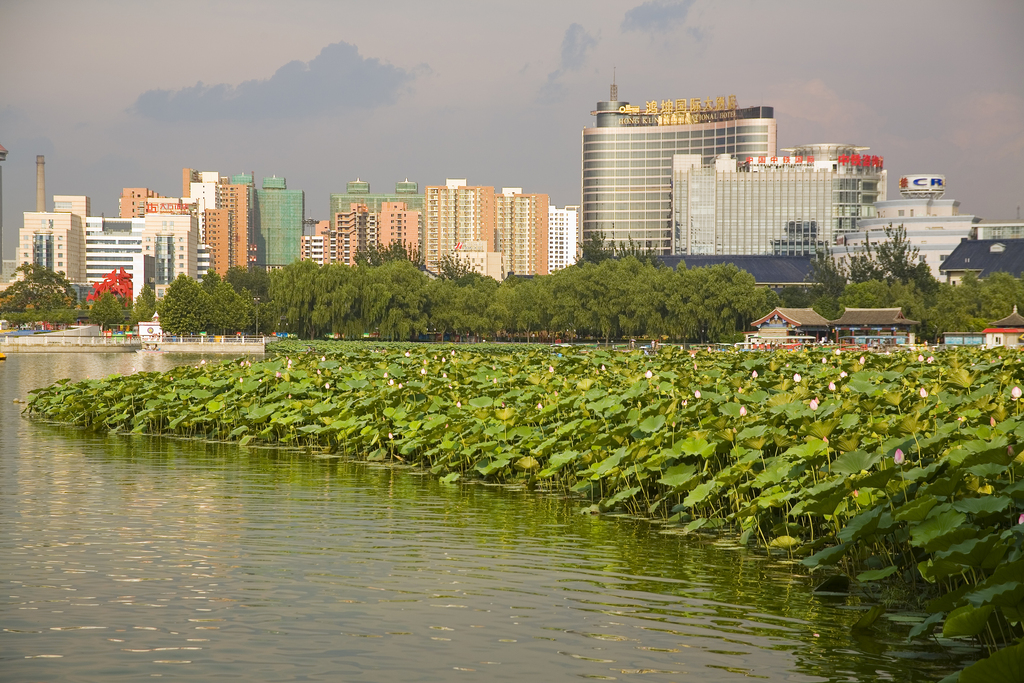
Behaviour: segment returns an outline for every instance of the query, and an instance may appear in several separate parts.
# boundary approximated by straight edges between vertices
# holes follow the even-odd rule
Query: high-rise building
[[[874,215],[873,203],[880,197],[884,199],[886,174],[881,157],[862,154],[869,148],[846,145],[808,145],[787,151],[789,156],[746,156],[741,163],[731,156],[723,154],[707,165],[700,155],[677,155],[673,158],[672,253],[684,255],[752,255],[765,254],[799,256],[813,255],[835,243],[836,237],[855,228],[857,220]]]
[[[123,268],[132,278],[134,299],[147,283],[153,288],[155,281],[155,260],[152,254],[144,254],[143,243],[145,235],[145,217],[116,218],[86,217],[85,237],[86,243],[86,276],[88,284],[95,284],[102,281],[111,272]]]
[[[502,252],[504,272],[519,275],[548,275],[548,216],[549,202],[547,194],[524,194],[521,188],[502,188],[501,194],[495,195],[495,218],[496,250]]]
[[[199,180],[190,183],[189,193],[182,196],[192,199],[196,206],[196,211],[199,222],[200,241],[205,242],[205,211],[222,208],[222,201],[223,187],[228,178],[222,178],[218,172],[199,171]]]
[[[347,212],[353,203],[365,205],[370,212],[379,213],[385,203],[404,202],[408,210],[420,211],[417,239],[422,244],[424,200],[424,195],[418,193],[418,183],[407,180],[396,183],[394,193],[371,193],[369,183],[358,179],[347,183],[346,193],[331,193],[330,198],[330,214],[333,228],[338,228],[334,218],[338,213]]]
[[[549,205],[548,222],[548,269],[550,273],[576,263],[577,257],[579,223],[578,225],[579,206],[567,206],[561,209]]]
[[[119,214],[120,218],[144,218],[145,214],[145,209],[147,201],[156,198],[162,198],[162,195],[148,188],[123,188],[121,196],[119,200]]]
[[[335,231],[336,239],[336,250],[335,257],[337,262],[352,266],[356,265],[356,258],[359,252],[374,248],[378,245],[378,213],[370,210],[365,204],[352,203],[347,211],[340,212],[333,217],[337,227]]]
[[[51,270],[64,273],[71,283],[86,283],[86,264],[84,216],[66,211],[60,212],[23,212],[23,225],[20,231],[17,258],[19,265],[29,263],[43,266]]]
[[[436,272],[441,258],[454,252],[459,244],[470,241],[484,241],[486,246],[485,251],[497,251],[497,237],[495,227],[495,201],[493,187],[467,186],[467,179],[446,179],[446,186],[427,186],[425,195],[426,211],[423,256],[428,269]]]
[[[236,232],[232,214],[226,207],[216,209],[208,209],[204,212],[205,230],[205,244],[209,247],[210,267],[222,277],[232,265],[230,258],[232,251],[232,238]]]
[[[378,230],[378,241],[381,246],[387,247],[394,243],[400,243],[409,251],[420,252],[420,227],[422,223],[422,210],[410,208],[404,200],[397,202],[383,202],[379,211],[377,220]]]
[[[148,202],[143,233],[143,254],[154,258],[154,288],[158,297],[162,297],[168,285],[180,274],[184,274],[194,279],[199,279],[199,241],[198,218],[191,206],[179,200]]]
[[[252,174],[237,174],[231,176],[230,183],[223,187],[222,203],[230,213],[231,227],[228,237],[228,254],[227,261],[228,267],[238,267],[245,268],[255,263],[256,254],[255,241],[255,221],[256,191]]]
[[[617,88],[613,86],[610,101],[597,102],[595,126],[582,129],[582,236],[584,240],[597,231],[614,243],[634,242],[638,247],[669,255],[673,248],[672,203],[672,157],[677,154],[700,155],[702,166],[711,165],[720,154],[772,157],[776,155],[776,123],[771,106],[739,108],[734,96],[710,98],[702,102],[700,98],[650,101],[642,107],[617,100]]]
[[[332,221],[326,220],[319,221],[308,221],[304,224],[300,259],[313,261],[319,265],[328,265],[335,262],[333,256],[333,236],[334,232],[330,226]]]
[[[262,189],[256,191],[256,206],[255,219],[256,266],[270,269],[283,267],[299,259],[304,215],[304,192],[300,190],[287,190],[286,179],[275,176],[263,179]]]

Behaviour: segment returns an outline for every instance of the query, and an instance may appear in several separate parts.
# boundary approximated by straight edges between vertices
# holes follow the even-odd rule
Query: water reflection
[[[5,679],[112,680],[156,676],[204,679],[411,681],[589,678],[682,681],[761,679],[785,681],[937,680],[948,663],[925,646],[903,646],[903,629],[885,623],[876,638],[853,639],[848,629],[855,603],[826,604],[811,598],[806,578],[786,565],[729,545],[664,535],[647,522],[579,514],[579,504],[554,496],[480,486],[445,486],[418,472],[312,457],[307,454],[143,437],[97,436],[23,420],[11,398],[58,377],[131,371],[109,357],[20,361],[0,369],[2,405],[0,573],[7,579],[0,657]]]

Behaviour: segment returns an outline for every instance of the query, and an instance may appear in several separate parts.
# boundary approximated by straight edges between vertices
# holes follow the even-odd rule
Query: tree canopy
[[[46,311],[72,308],[76,302],[75,292],[70,283],[63,273],[53,271],[41,265],[27,263],[19,266],[15,272],[22,275],[22,278],[16,281],[0,293],[0,312]]]

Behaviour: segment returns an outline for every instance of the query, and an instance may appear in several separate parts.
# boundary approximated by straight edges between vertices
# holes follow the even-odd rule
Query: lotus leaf
[[[972,605],[965,605],[952,611],[945,620],[943,627],[942,636],[948,638],[953,637],[974,636],[981,632],[994,608],[991,604],[976,608]]]

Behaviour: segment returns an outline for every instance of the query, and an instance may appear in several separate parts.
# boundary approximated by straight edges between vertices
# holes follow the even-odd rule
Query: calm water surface
[[[188,681],[454,681],[606,679],[628,681],[931,681],[951,671],[949,657],[925,645],[905,645],[906,626],[887,620],[870,636],[850,635],[860,607],[855,599],[828,601],[812,597],[810,580],[787,565],[730,544],[664,534],[657,526],[629,519],[580,514],[581,503],[539,494],[478,485],[446,486],[414,470],[376,467],[301,453],[142,437],[98,436],[27,420],[12,400],[62,377],[82,378],[138,370],[163,370],[193,360],[175,356],[12,354],[0,367],[0,626],[0,681],[123,681],[159,678]]]

